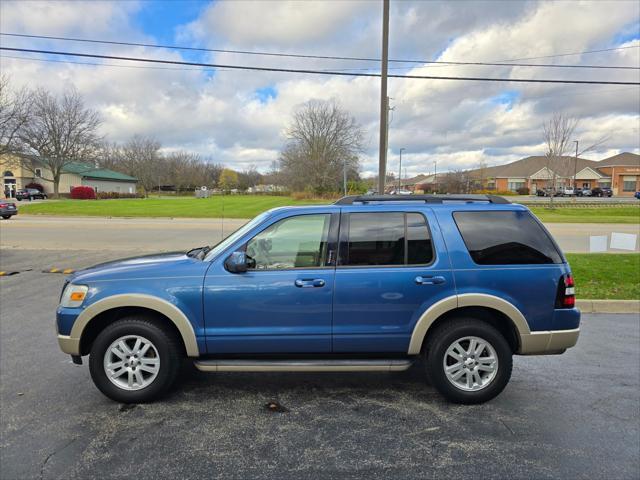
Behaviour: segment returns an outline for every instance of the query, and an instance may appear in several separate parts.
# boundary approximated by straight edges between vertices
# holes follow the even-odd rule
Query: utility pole
[[[399,191],[402,187],[401,181],[402,173],[402,153],[405,148],[400,148],[399,153],[399,174],[398,185],[398,189]]]
[[[577,184],[576,181],[577,169],[578,153],[578,149],[579,141],[577,140],[573,142],[576,144],[576,151],[574,165],[574,174],[573,179],[574,195]]]
[[[378,194],[384,194],[386,175],[387,136],[388,105],[387,88],[388,58],[389,19],[389,0],[383,0],[382,50],[381,71],[381,85],[380,108],[379,171]]]

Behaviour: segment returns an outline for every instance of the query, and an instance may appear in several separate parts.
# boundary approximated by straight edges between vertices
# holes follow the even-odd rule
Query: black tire
[[[90,372],[94,383],[101,392],[112,400],[123,403],[143,403],[155,400],[167,391],[174,383],[181,366],[183,354],[180,342],[172,332],[151,318],[131,316],[119,320],[110,325],[99,334],[92,345],[89,361]],[[137,335],[149,340],[156,348],[160,362],[160,367],[156,377],[148,386],[138,390],[126,390],[117,386],[108,378],[103,365],[104,357],[107,349],[116,339],[128,335]]]
[[[2,218],[6,220],[10,219],[11,217],[11,215],[2,215]]]
[[[489,324],[483,321],[471,318],[457,318],[446,321],[429,337],[424,354],[426,358],[427,377],[433,386],[448,400],[455,403],[470,404],[476,404],[488,401],[500,394],[510,380],[512,369],[512,351],[507,341],[499,331]],[[455,386],[446,376],[443,362],[447,349],[456,341],[469,336],[478,337],[489,343],[495,351],[498,359],[498,370],[494,377],[486,387],[475,391],[466,391]]]

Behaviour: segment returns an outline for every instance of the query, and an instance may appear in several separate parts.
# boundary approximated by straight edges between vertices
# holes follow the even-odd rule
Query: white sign
[[[604,236],[590,236],[589,249],[589,253],[607,252],[607,244],[608,238],[605,234]]]
[[[611,237],[610,248],[615,249],[635,251],[636,249],[637,235],[635,234],[622,233],[612,232]]]

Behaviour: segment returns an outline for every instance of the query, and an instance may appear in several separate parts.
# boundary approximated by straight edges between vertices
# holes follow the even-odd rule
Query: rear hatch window
[[[546,231],[528,211],[468,211],[452,213],[465,244],[474,262],[483,265],[528,264],[557,264],[563,262],[562,256]]]

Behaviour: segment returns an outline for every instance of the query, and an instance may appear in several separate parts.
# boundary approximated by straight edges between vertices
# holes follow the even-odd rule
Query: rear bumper
[[[580,329],[575,327],[575,329],[546,331],[538,331],[520,335],[520,348],[517,353],[523,355],[535,355],[554,354],[561,353],[568,348],[575,346],[579,337]]]

